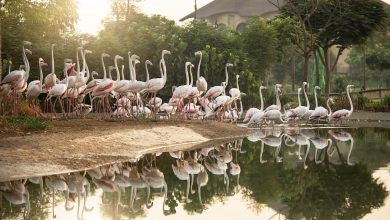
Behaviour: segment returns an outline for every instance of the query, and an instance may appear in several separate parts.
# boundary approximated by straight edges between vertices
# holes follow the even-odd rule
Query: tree
[[[319,5],[317,10],[310,19],[312,30],[317,37],[316,42],[319,47],[323,48],[325,56],[319,56],[325,67],[325,92],[327,95],[330,93],[331,73],[336,66],[339,58],[345,49],[350,47],[354,44],[363,44],[372,33],[382,27],[387,17],[387,14],[381,2],[374,0],[322,0]],[[333,46],[337,46],[338,50],[334,63],[332,64],[329,58],[328,54]]]
[[[367,64],[370,69],[374,70],[378,70],[380,75],[379,80],[379,84],[381,88],[382,84],[383,80],[384,82],[384,77],[383,75],[384,71],[390,69],[390,48],[383,45],[377,45],[376,49],[375,50],[371,50],[367,56],[366,61]]]
[[[250,63],[249,70],[255,74],[258,81],[262,78],[267,71],[269,71],[272,66],[275,62],[277,58],[277,44],[276,31],[272,27],[272,26],[267,24],[263,18],[256,18],[249,21],[246,29],[242,33],[243,50],[247,53]]]

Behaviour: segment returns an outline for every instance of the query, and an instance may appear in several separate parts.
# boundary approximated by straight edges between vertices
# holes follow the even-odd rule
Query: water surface
[[[321,128],[315,129],[254,130],[254,134],[243,140],[237,140],[223,145],[183,152],[168,152],[146,155],[138,161],[108,166],[84,172],[46,177],[42,178],[42,191],[39,183],[40,178],[1,183],[2,198],[1,219],[23,219],[23,214],[31,219],[53,219],[53,206],[56,219],[75,219],[83,217],[85,219],[210,219],[214,218],[235,219],[384,219],[390,215],[390,204],[388,197],[390,182],[389,164],[390,160],[390,133],[388,129],[363,128],[355,129],[336,129]],[[191,173],[194,173],[191,190]]]

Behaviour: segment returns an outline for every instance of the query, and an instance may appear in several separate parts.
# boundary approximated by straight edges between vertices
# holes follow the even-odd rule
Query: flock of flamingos
[[[129,81],[124,75],[124,64],[119,68],[118,62],[123,62],[124,58],[118,55],[114,56],[114,66],[110,66],[106,71],[105,59],[111,58],[109,54],[103,53],[101,59],[103,70],[103,79],[94,78],[98,73],[94,71],[90,72],[85,56],[92,52],[84,48],[84,44],[76,49],[76,55],[77,63],[72,63],[71,59],[64,59],[64,74],[56,74],[54,63],[54,44],[51,48],[51,73],[44,77],[42,67],[47,65],[42,58],[39,58],[40,79],[29,82],[30,64],[27,54],[31,54],[31,42],[23,41],[22,54],[24,64],[17,70],[11,71],[11,63],[7,75],[2,79],[0,74],[0,112],[6,113],[15,112],[18,106],[19,97],[24,93],[32,106],[36,107],[38,99],[41,93],[47,93],[44,102],[44,112],[51,112],[55,117],[59,108],[65,117],[69,114],[83,116],[91,112],[96,112],[100,115],[119,118],[126,117],[165,117],[169,118],[173,116],[182,119],[216,119],[222,121],[235,122],[241,118],[244,112],[241,99],[242,93],[239,88],[239,75],[236,75],[236,87],[230,89],[227,95],[226,90],[228,83],[228,69],[234,66],[228,62],[225,66],[225,81],[219,85],[209,88],[206,79],[200,74],[202,58],[202,51],[195,52],[195,56],[199,56],[199,62],[197,68],[197,78],[195,82],[192,72],[194,65],[189,62],[185,63],[186,84],[172,88],[172,96],[166,104],[156,94],[164,88],[167,80],[167,67],[163,56],[172,54],[167,50],[163,50],[159,64],[160,78],[150,78],[147,65],[153,65],[149,60],[145,60],[146,81],[137,81],[136,65],[140,63],[140,57],[128,51]],[[276,121],[285,123],[302,119],[313,121],[339,121],[350,116],[353,111],[353,105],[349,92],[353,85],[348,85],[346,89],[351,108],[332,112],[330,105],[333,101],[330,97],[327,101],[327,108],[318,105],[316,92],[314,93],[316,102],[314,110],[310,108],[307,92],[308,85],[305,81],[298,91],[298,97],[299,107],[287,109],[285,104],[282,108],[280,98],[282,85],[275,84],[276,103],[264,109],[261,91],[266,88],[262,86],[259,89],[262,104],[260,108],[251,108],[245,112],[244,122],[252,126],[256,126]],[[300,94],[302,90],[306,100],[306,105],[301,105]],[[111,77],[114,70],[116,74],[115,80]],[[86,97],[89,97],[90,104],[86,104]],[[80,66],[79,55],[81,55],[82,64]],[[320,88],[316,87],[315,92]]]

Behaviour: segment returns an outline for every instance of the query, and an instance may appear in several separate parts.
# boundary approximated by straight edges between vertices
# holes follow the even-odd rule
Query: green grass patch
[[[49,128],[50,127],[47,121],[47,119],[41,117],[25,116],[13,116],[9,117],[6,117],[2,118],[0,124],[9,128],[17,128],[21,129],[25,131],[36,131],[45,130]]]

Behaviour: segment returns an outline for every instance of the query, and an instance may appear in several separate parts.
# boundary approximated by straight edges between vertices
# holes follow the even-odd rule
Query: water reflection
[[[348,130],[332,129],[306,129],[290,128],[285,130],[257,130],[246,139],[195,150],[149,154],[134,162],[112,164],[76,173],[29,178],[25,180],[11,181],[0,183],[1,219],[52,219],[113,219],[160,218],[165,215],[175,215],[179,217],[207,218],[211,214],[228,215],[224,207],[240,207],[240,213],[251,218],[264,217],[264,213],[270,213],[267,218],[283,216],[294,219],[357,219],[382,206],[388,194],[383,184],[371,176],[372,171],[389,162],[390,150],[385,144],[390,135],[383,130],[367,129]],[[367,160],[367,157],[376,159]]]

